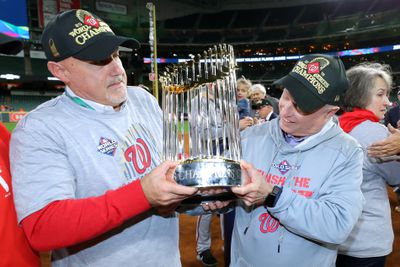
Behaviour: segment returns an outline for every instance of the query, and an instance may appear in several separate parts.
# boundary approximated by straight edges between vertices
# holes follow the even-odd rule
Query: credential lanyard
[[[65,93],[67,97],[68,97],[74,102],[83,107],[93,110],[95,110],[94,108],[85,102],[85,101],[78,97],[71,96],[66,90]]]

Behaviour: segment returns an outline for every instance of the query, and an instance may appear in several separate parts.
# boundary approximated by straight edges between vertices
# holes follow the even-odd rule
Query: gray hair
[[[349,81],[349,88],[345,94],[342,108],[346,111],[352,111],[355,107],[363,109],[370,103],[373,90],[376,78],[382,78],[388,86],[388,95],[391,89],[392,83],[392,79],[391,70],[390,66],[386,64],[374,63],[362,63],[353,67],[346,71],[346,74]]]
[[[263,93],[265,95],[266,95],[266,91],[265,87],[261,84],[255,84],[250,87],[250,91],[249,95],[253,94],[255,91],[259,91]]]

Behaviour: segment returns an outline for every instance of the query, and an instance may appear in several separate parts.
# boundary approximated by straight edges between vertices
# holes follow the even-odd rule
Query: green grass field
[[[9,131],[12,132],[15,127],[17,123],[15,122],[2,122]]]

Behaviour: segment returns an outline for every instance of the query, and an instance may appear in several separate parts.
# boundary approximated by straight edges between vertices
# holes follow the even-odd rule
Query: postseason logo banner
[[[98,144],[97,150],[101,153],[106,154],[104,155],[114,156],[117,148],[118,146],[118,142],[113,140],[102,137],[101,137],[99,141],[99,146]]]

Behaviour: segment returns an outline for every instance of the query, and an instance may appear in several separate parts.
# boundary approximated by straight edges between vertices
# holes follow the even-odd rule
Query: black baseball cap
[[[43,32],[42,39],[42,46],[48,60],[57,62],[69,57],[73,57],[82,60],[86,60],[95,61],[107,59],[119,46],[135,49],[140,47],[139,42],[134,39],[115,35],[107,23],[98,17],[87,11],[80,9],[74,9],[60,13],[47,24]]]
[[[311,54],[303,57],[297,62],[289,74],[274,82],[273,84],[282,86],[290,92],[300,110],[306,113],[310,113],[315,111],[327,104],[336,105],[340,105],[341,100],[349,85],[346,75],[345,68],[339,57],[319,54]]]
[[[0,53],[5,54],[15,54],[19,53],[22,49],[23,45],[22,41],[16,38],[3,34],[0,33]]]
[[[272,104],[270,100],[266,98],[262,98],[264,99],[259,100],[256,102],[252,104],[252,109],[256,110],[259,109],[260,109],[266,106],[272,106]]]

